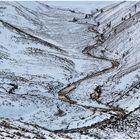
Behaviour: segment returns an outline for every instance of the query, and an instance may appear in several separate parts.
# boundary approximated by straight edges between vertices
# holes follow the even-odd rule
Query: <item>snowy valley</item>
[[[113,2],[98,8],[94,8],[88,13],[75,9],[66,8],[51,6],[46,2],[34,2],[36,1],[28,2],[8,2],[1,1],[0,4],[0,138],[20,138],[57,139],[98,139],[131,138],[136,139],[140,138],[140,2]]]

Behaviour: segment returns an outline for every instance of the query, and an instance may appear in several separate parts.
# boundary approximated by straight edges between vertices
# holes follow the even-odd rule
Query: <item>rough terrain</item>
[[[58,8],[49,6],[46,2],[1,2],[0,3],[0,138],[17,138],[60,139],[103,138],[131,138],[136,139],[140,138],[140,45],[140,2],[117,2],[107,6],[102,9],[94,9],[89,15],[82,12],[69,9]]]

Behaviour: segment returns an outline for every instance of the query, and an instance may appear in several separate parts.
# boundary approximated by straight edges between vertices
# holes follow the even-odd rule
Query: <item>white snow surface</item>
[[[38,138],[61,139],[71,138],[76,139],[89,138],[131,138],[135,139],[140,137],[140,112],[140,28],[140,2],[48,2],[38,1],[26,2],[20,1],[16,2],[0,1],[0,138]],[[111,27],[106,26],[111,22]],[[101,90],[96,90],[98,86]],[[103,32],[103,38],[100,36]],[[125,17],[125,21],[121,19]]]

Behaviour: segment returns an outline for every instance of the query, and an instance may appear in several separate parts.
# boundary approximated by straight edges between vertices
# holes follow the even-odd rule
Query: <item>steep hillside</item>
[[[93,10],[91,14],[87,14],[76,10],[57,8],[47,5],[47,2],[1,2],[0,3],[0,111],[0,138],[38,138],[42,139],[47,138],[53,139],[64,138],[130,138],[139,138],[140,136],[140,74],[140,21],[140,2],[117,2],[101,9]]]

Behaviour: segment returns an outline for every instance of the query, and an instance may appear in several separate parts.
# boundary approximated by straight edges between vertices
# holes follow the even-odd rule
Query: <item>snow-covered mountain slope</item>
[[[100,1],[102,2],[98,1],[46,1],[45,3],[49,5],[50,6],[57,7],[57,8],[73,10],[75,11],[89,14],[94,11],[94,13],[97,8],[99,9],[102,8],[106,6],[111,6],[113,4],[118,3],[114,1]]]
[[[140,138],[140,124],[139,120],[140,102],[140,45],[139,33],[140,31],[140,2],[118,2],[97,10],[90,14],[86,14],[72,10],[48,6],[46,2],[1,2],[0,3],[0,125],[0,138],[50,138],[54,139],[63,138]]]

